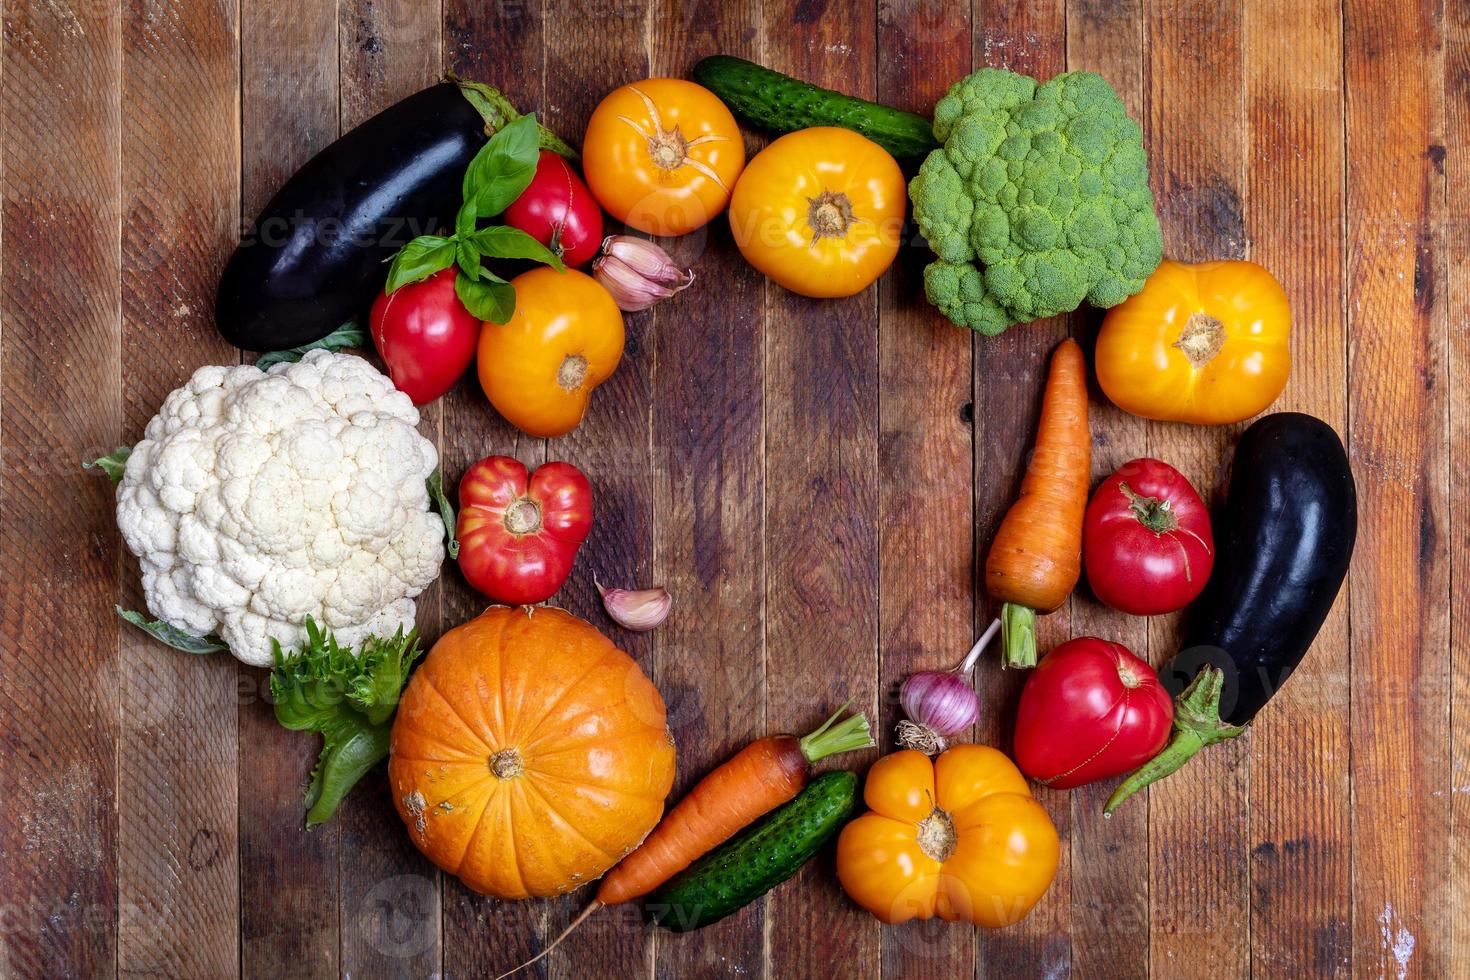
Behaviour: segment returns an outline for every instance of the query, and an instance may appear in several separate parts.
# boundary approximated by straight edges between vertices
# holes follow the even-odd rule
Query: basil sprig
[[[534,177],[540,149],[540,137],[534,114],[528,114],[501,128],[476,155],[465,172],[462,191],[463,203],[456,217],[454,233],[448,236],[426,235],[412,240],[396,254],[389,269],[385,291],[391,294],[404,285],[419,282],[444,269],[456,266],[455,288],[459,299],[473,316],[496,323],[507,323],[515,309],[515,289],[504,279],[484,267],[483,259],[531,259],[564,271],[560,256],[523,231],[503,225],[480,227],[480,221],[498,216],[521,195]]]

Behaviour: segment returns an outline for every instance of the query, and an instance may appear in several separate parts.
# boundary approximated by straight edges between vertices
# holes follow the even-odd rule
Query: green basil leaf
[[[426,484],[431,504],[437,508],[445,527],[448,554],[451,559],[457,559],[460,548],[456,535],[457,528],[455,511],[452,504],[444,492],[441,472],[436,468],[429,477]]]
[[[478,218],[488,218],[499,214],[520,196],[533,178],[539,156],[539,135],[533,113],[518,119],[498,131],[476,155],[466,172],[464,183],[464,199],[467,205],[473,202]]]
[[[461,241],[470,237],[475,232],[478,215],[474,200],[467,198],[456,216],[456,228],[455,237]]]
[[[490,226],[477,231],[471,240],[482,256],[491,258],[530,259],[550,265],[558,271],[564,271],[565,267],[560,256],[525,232],[508,226]]]
[[[390,294],[405,285],[421,281],[433,274],[450,266],[455,261],[455,244],[453,239],[437,236],[422,236],[411,241],[395,255],[389,269],[385,291]]]
[[[202,655],[229,650],[219,637],[213,634],[198,636],[160,620],[149,620],[141,613],[115,606],[115,610],[121,618],[143,630],[164,644],[187,653]]]
[[[104,472],[114,486],[118,485],[122,479],[126,464],[131,453],[131,447],[122,446],[110,453],[89,462],[84,461],[82,465],[86,469],[98,468]]]
[[[312,350],[323,349],[335,352],[347,349],[368,347],[369,341],[368,335],[356,321],[349,320],[330,334],[314,342],[290,349],[265,353],[255,362],[255,366],[263,370],[279,363],[292,363],[300,361],[305,354]]]
[[[496,277],[474,280],[462,275],[457,275],[455,284],[458,297],[470,313],[481,320],[501,324],[508,322],[515,310],[515,292],[512,286]]]
[[[477,246],[471,240],[459,240],[457,243],[456,260],[460,270],[471,279],[481,279],[482,269],[480,263],[481,254]]]

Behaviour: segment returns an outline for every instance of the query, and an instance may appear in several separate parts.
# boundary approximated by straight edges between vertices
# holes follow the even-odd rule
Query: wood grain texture
[[[897,262],[879,284],[879,418],[878,475],[880,714],[874,721],[881,750],[893,750],[895,726],[903,717],[897,690],[908,675],[923,670],[944,670],[957,664],[974,641],[974,436],[975,420],[972,386],[972,333],[937,315],[924,299],[922,269],[933,257],[911,225]],[[887,2],[879,4],[877,98],[885,103],[927,115],[951,83],[969,72],[970,3]],[[976,968],[976,934],[929,921],[882,930],[882,974],[912,978],[972,976]]]
[[[1071,971],[1075,977],[1144,977],[1148,975],[1150,859],[1148,795],[1142,793],[1110,818],[1102,818],[1102,809],[1116,780],[1079,788],[1071,793]],[[1096,71],[1117,89],[1134,120],[1144,120],[1142,35],[1145,16],[1141,0],[1070,0],[1067,6],[1067,69]],[[1098,387],[1095,374],[1089,378],[1093,484],[1097,484],[1126,462],[1150,455],[1148,423],[1111,405]],[[1119,613],[1098,602],[1085,582],[1073,596],[1071,628],[1075,636],[1092,635],[1118,642],[1151,663],[1158,663],[1158,652],[1150,649],[1147,620]],[[1103,314],[1084,309],[1071,317],[1073,332],[1090,357]]]
[[[678,775],[669,803],[680,799],[698,779],[748,742],[766,733],[763,532],[763,279],[738,255],[724,214],[684,240],[662,240],[681,265],[697,268],[697,285],[653,309],[650,332],[652,364],[653,580],[669,589],[675,605],[670,619],[652,634],[653,676],[667,703],[678,754]],[[649,74],[685,76],[699,56],[717,52],[758,57],[761,11],[751,6],[721,9],[718,4],[663,1],[650,7]],[[758,902],[712,926],[690,933],[654,932],[655,976],[671,979],[699,975],[762,975],[767,903]]]
[[[0,160],[0,367],[0,638],[0,740],[6,760],[0,771],[6,816],[0,819],[0,883],[8,919],[0,939],[0,971],[9,975],[87,977],[115,972],[118,952],[116,768],[120,698],[119,627],[111,607],[116,600],[120,551],[110,485],[78,464],[114,448],[125,437],[119,372],[120,78],[121,23],[115,6],[22,5],[9,2],[0,7],[0,130],[5,145]]]
[[[1242,219],[1246,141],[1242,80],[1242,0],[1174,3],[1152,0],[1146,4],[1145,136],[1168,257],[1188,262],[1245,257],[1247,246]],[[1180,772],[1153,787],[1150,798],[1151,972],[1164,976],[1191,970],[1223,978],[1247,976],[1249,969],[1249,884],[1247,850],[1248,758],[1250,734],[1204,751]],[[1219,499],[1236,437],[1245,426],[1199,427],[1176,423],[1150,424],[1151,453],[1180,470],[1210,503]],[[1164,663],[1178,651],[1182,619],[1178,615],[1151,619],[1148,644],[1155,663]]]
[[[1448,489],[1445,316],[1440,235],[1445,183],[1431,146],[1440,145],[1444,95],[1439,6],[1431,3],[1378,4],[1351,0],[1344,6],[1347,198],[1346,316],[1352,341],[1348,366],[1349,453],[1358,485],[1359,536],[1350,578],[1351,665],[1352,895],[1353,975],[1445,977],[1453,932],[1449,890],[1450,752],[1444,733],[1449,719],[1449,634]],[[1350,137],[1369,131],[1377,135],[1371,142]]]
[[[342,973],[352,976],[431,975],[441,969],[441,898],[438,872],[414,849],[391,802],[385,767],[379,767],[364,778],[339,808],[339,924]],[[437,0],[338,0],[340,130],[346,132],[404,97],[435,83],[442,73],[440,8]],[[417,599],[417,625],[426,649],[441,633],[440,587],[437,583]],[[441,404],[424,407],[419,431],[437,443],[441,443]]]
[[[847,699],[877,720],[879,540],[878,407],[879,359],[876,287],[846,299],[816,302],[765,283],[765,534],[767,563],[766,614],[766,718],[769,731],[808,732]],[[767,900],[767,972],[771,978],[818,975],[834,967],[872,976],[880,968],[881,936],[877,923],[842,897],[829,855],[822,855]],[[876,10],[872,5],[767,3],[762,28],[762,54],[769,67],[869,99],[876,95]],[[861,768],[875,756],[870,752],[833,759],[832,765]]]
[[[1470,901],[1470,783],[1462,777],[1470,768],[1470,498],[1461,485],[1460,475],[1470,463],[1470,331],[1454,327],[1470,323],[1470,34],[1470,7],[1455,5],[1446,10],[1444,60],[1445,125],[1443,146],[1445,206],[1443,244],[1446,270],[1445,315],[1448,328],[1448,421],[1452,486],[1449,534],[1452,698],[1451,763],[1447,792],[1452,800],[1449,840],[1452,909],[1464,909]],[[1470,929],[1458,916],[1452,924],[1452,946],[1447,966],[1452,975],[1470,972]]]
[[[232,3],[204,7],[183,3],[136,0],[122,6],[122,75],[121,240],[122,358],[125,442],[135,442],[164,399],[201,365],[233,362],[239,354],[212,329],[215,275],[234,243],[239,206],[237,10]],[[227,655],[202,658],[166,649],[131,627],[120,634],[121,703],[118,756],[118,975],[226,976],[239,970],[238,766],[236,661]],[[120,600],[126,608],[144,608],[134,560],[125,558]],[[195,96],[178,106],[171,98],[182,84]]]
[[[288,731],[275,722],[265,671],[239,665],[239,779],[241,970],[245,976],[333,977],[340,973],[338,861],[342,823],[336,819],[309,833],[305,832],[303,795],[322,742],[318,736]],[[336,0],[304,0],[287,4],[266,0],[241,0],[240,18],[241,222],[251,222],[283,183],[302,164],[337,137],[339,122]]]
[[[1340,10],[1336,0],[1319,0],[1282,8],[1256,1],[1245,8],[1243,42],[1247,156],[1244,219],[1252,257],[1280,278],[1292,302],[1292,374],[1286,393],[1271,409],[1309,411],[1345,433],[1347,333],[1342,312],[1343,145]],[[1350,898],[1351,850],[1346,842],[1351,809],[1348,775],[1348,595],[1345,589],[1307,658],[1253,724],[1249,769],[1250,927],[1252,973],[1259,975],[1345,975],[1351,966]]]
[[[974,336],[974,410],[977,421],[974,463],[976,561],[982,570],[997,528],[1016,497],[1034,443],[1042,393],[1053,349],[1070,331],[1067,317],[1058,317],[1014,326],[997,337]],[[1062,856],[1054,885],[1022,923],[1005,930],[979,933],[980,966],[985,973],[999,975],[1053,975],[1069,970],[1070,944],[1067,938],[1070,907],[1070,806],[1067,794],[1035,787],[1035,796],[1048,810],[1062,838]],[[1003,68],[1046,80],[1066,68],[1066,20],[1063,0],[1035,0],[1018,4],[974,4],[973,57],[974,65]],[[975,740],[1010,751],[1016,709],[1026,671],[1002,669],[998,642],[976,668],[975,683],[983,706]],[[1043,653],[1070,636],[1071,602],[1051,614],[1037,617],[1037,650]],[[980,576],[975,593],[976,625],[982,629],[994,619],[1001,607],[987,596]]]

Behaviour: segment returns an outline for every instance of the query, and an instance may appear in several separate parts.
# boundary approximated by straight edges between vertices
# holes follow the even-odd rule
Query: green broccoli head
[[[934,108],[934,133],[945,145],[930,154],[909,186],[916,220],[938,259],[925,270],[926,295],[950,319],[988,334],[1000,333],[1012,324],[1065,313],[1087,301],[1100,308],[1116,305],[1139,291],[1162,259],[1162,236],[1149,186],[1142,134],[1114,90],[1100,76],[1085,72],[1062,73],[1044,84],[1008,71],[986,68],[957,83]]]

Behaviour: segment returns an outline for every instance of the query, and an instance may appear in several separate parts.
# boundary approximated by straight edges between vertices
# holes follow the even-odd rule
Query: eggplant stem
[[[1105,804],[1104,815],[1109,816],[1127,799],[1143,788],[1174,773],[1203,748],[1218,742],[1238,737],[1246,730],[1246,726],[1236,726],[1221,721],[1219,707],[1224,680],[1223,670],[1206,664],[1177,699],[1171,740],[1156,756],[1125,779],[1114,791]]]

